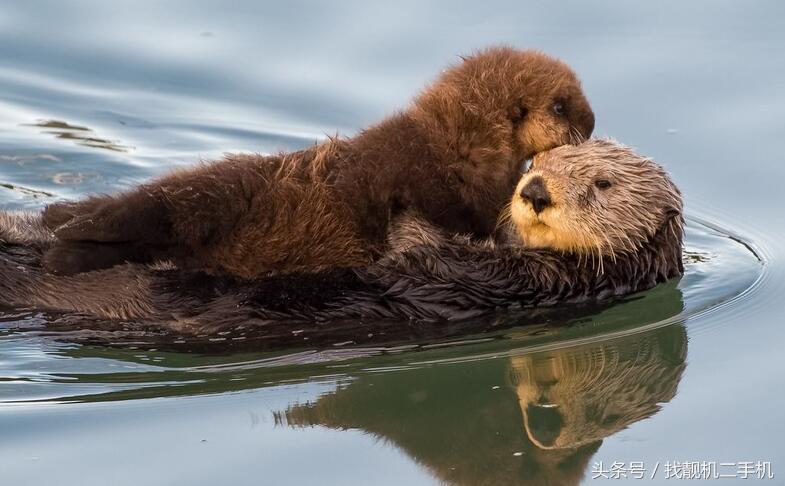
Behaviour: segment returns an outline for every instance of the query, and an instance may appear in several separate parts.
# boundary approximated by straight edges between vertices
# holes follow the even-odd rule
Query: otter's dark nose
[[[539,406],[531,404],[526,408],[527,416],[527,428],[533,438],[539,442],[542,446],[549,447],[553,446],[560,435],[565,423],[564,418],[557,408]]]
[[[538,176],[529,181],[521,190],[520,197],[523,199],[530,201],[535,212],[539,214],[542,210],[551,205],[552,201],[542,178]]]
[[[590,137],[593,132],[595,125],[595,116],[588,102],[585,98],[582,97],[574,101],[576,109],[572,110],[570,119],[571,123],[578,131],[586,141]]]
[[[583,118],[582,123],[582,128],[580,131],[587,141],[593,132],[595,125],[595,117],[592,111],[590,109]]]

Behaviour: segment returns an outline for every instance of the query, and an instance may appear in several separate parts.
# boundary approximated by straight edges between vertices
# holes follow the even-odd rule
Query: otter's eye
[[[565,110],[564,103],[561,101],[556,101],[553,105],[552,109],[555,114],[559,116],[563,116],[565,114]]]
[[[603,190],[605,190],[611,187],[611,183],[609,180],[603,179],[599,179],[595,181],[595,185],[598,189]]]

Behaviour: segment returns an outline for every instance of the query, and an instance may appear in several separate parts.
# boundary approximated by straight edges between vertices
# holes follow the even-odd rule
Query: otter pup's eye
[[[595,186],[599,189],[603,190],[607,189],[611,187],[611,183],[609,180],[603,179],[599,179],[595,181]]]
[[[555,114],[559,116],[563,116],[565,114],[565,110],[564,103],[561,101],[556,101],[553,105],[552,109]]]

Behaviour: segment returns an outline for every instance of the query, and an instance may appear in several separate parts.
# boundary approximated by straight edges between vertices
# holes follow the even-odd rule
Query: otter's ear
[[[520,123],[524,120],[528,113],[527,108],[521,103],[512,106],[508,111],[507,115],[511,122],[516,125]]]
[[[673,218],[681,215],[681,210],[674,208],[670,207],[672,208],[666,208],[665,211],[665,215],[666,219],[671,219]]]

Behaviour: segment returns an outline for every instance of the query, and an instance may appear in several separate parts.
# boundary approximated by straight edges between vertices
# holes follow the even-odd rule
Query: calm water
[[[42,334],[44,319],[36,314],[0,315],[0,485],[426,484],[615,484],[623,480],[596,478],[599,464],[644,462],[646,474],[665,484],[666,461],[715,461],[719,473],[736,475],[740,461],[769,461],[775,478],[763,484],[785,482],[785,355],[783,238],[785,102],[785,3],[656,2],[649,6],[624,2],[473,5],[346,2],[332,6],[298,2],[269,7],[252,2],[103,2],[7,1],[0,4],[0,207],[34,209],[52,200],[123,188],[175,167],[233,151],[272,152],[299,148],[336,132],[348,135],[396,110],[458,54],[495,43],[540,48],[565,59],[578,71],[597,115],[597,135],[615,137],[664,163],[685,193],[688,217],[686,277],[611,306],[512,322],[453,341],[358,349],[347,346],[268,353],[203,353],[77,345]]]

